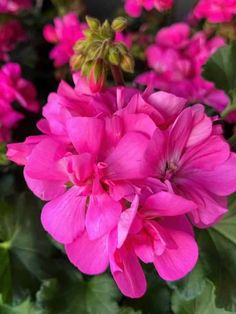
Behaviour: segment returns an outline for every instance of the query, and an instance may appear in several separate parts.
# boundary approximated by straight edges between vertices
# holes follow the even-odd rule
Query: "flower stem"
[[[111,70],[115,83],[119,86],[124,86],[125,84],[122,72],[119,66],[114,65],[110,65]]]

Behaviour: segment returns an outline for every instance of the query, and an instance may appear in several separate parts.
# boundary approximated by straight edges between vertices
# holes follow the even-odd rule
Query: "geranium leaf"
[[[1,260],[0,267],[0,292],[3,296],[4,301],[10,301],[13,296],[23,297],[30,292],[33,293],[39,288],[41,279],[48,278],[47,272],[49,267],[48,259],[54,249],[47,237],[41,226],[40,219],[40,212],[39,208],[41,205],[36,199],[29,194],[16,195],[16,199],[0,202],[0,256]]]
[[[217,52],[209,59],[204,68],[203,76],[208,80],[214,82],[217,88],[222,89],[227,92],[235,88],[236,84],[236,40],[229,45],[227,45],[217,50]]]
[[[236,265],[236,205],[235,196],[231,198],[229,205],[229,212],[220,223],[217,224],[212,228],[207,231],[200,230],[198,240],[200,247],[200,257],[204,267],[205,275],[216,285],[216,306],[223,307],[228,310],[236,310],[236,271],[235,273]]]
[[[117,301],[119,299],[120,295],[112,279],[106,274],[94,277],[87,281],[77,277],[77,272],[74,272],[73,278],[68,278],[63,280],[63,284],[60,280],[52,279],[44,282],[40,290],[37,294],[37,302],[40,307],[45,310],[45,314],[62,314],[66,313],[71,314],[77,313],[90,314],[99,314],[103,313],[110,314],[119,314],[119,309]]]
[[[232,313],[216,307],[215,302],[215,289],[213,284],[209,281],[207,281],[204,289],[202,293],[197,298],[188,301],[182,298],[178,291],[175,291],[175,292],[172,297],[172,311],[176,314],[228,314]]]

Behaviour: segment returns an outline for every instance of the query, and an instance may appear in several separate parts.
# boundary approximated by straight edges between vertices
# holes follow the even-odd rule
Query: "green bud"
[[[75,53],[79,53],[83,52],[83,51],[87,46],[87,41],[85,40],[80,40],[76,42],[73,48],[73,49]]]
[[[126,55],[128,53],[128,49],[126,45],[120,42],[121,43],[117,43],[115,46],[119,51],[121,55]]]
[[[120,63],[121,59],[120,53],[118,49],[114,47],[110,47],[109,50],[108,55],[108,59],[109,63],[113,64],[111,65],[117,65],[117,67]]]
[[[86,21],[88,25],[91,30],[98,30],[101,25],[99,20],[98,19],[87,16],[86,17]]]
[[[84,62],[81,69],[81,74],[86,77],[88,77],[89,74],[92,67],[93,63],[92,61],[86,61],[88,62]]]
[[[85,60],[85,57],[81,54],[77,55],[73,55],[70,60],[70,65],[73,70],[77,70],[81,69],[82,66]]]
[[[123,56],[122,57],[121,62],[121,66],[122,70],[129,73],[133,73],[134,71],[134,60],[132,56],[128,54],[127,54]]]
[[[93,40],[94,36],[94,34],[92,30],[88,29],[87,29],[83,31],[84,36],[85,34],[86,39],[91,40]]]
[[[105,39],[112,39],[113,41],[114,35],[115,35],[113,30],[112,29],[110,24],[108,20],[105,20],[103,24],[102,23],[101,32],[101,36]]]
[[[111,26],[114,31],[117,32],[121,32],[126,29],[126,28],[128,24],[128,22],[126,18],[122,17],[117,17],[119,18],[114,19]]]

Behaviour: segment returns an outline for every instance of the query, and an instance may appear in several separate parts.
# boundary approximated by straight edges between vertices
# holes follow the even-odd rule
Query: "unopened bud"
[[[103,24],[102,23],[101,31],[101,35],[105,38],[115,39],[114,38],[115,35],[108,20],[105,20]]]
[[[91,30],[98,30],[98,29],[101,25],[99,20],[98,19],[87,16],[86,17],[86,21],[88,25]]]
[[[84,40],[80,40],[76,42],[73,48],[73,50],[77,53],[83,52],[83,51],[87,46],[87,42]]]
[[[72,69],[76,71],[80,69],[82,66],[85,60],[85,57],[84,56],[80,54],[81,55],[73,55],[70,60],[70,65]]]
[[[106,72],[105,65],[102,59],[97,59],[93,64],[90,71],[89,79],[89,83],[91,91],[95,93],[95,92],[99,92],[103,87],[105,82],[106,76]]]
[[[127,54],[123,56],[122,57],[121,62],[121,66],[122,70],[129,73],[133,73],[134,71],[134,61],[133,57],[128,54]]]
[[[128,49],[126,45],[120,42],[115,45],[116,47],[119,51],[121,55],[126,55],[128,53]]]
[[[81,72],[82,76],[88,77],[90,73],[93,63],[92,61],[86,61],[88,62],[84,62],[81,68]]]
[[[121,57],[118,49],[114,47],[111,47],[109,50],[108,55],[108,59],[109,63],[111,63],[113,65],[119,65],[120,63]]]
[[[114,21],[113,19],[112,26],[111,24],[113,30],[116,32],[121,32],[126,29],[126,28],[128,24],[128,22],[126,18],[123,17],[120,17],[116,18]]]

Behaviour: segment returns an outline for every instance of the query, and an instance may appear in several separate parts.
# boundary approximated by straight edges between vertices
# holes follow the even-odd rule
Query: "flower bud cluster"
[[[80,70],[82,75],[89,79],[90,87],[93,92],[101,90],[105,83],[108,71],[110,67],[117,67],[125,72],[133,73],[134,69],[134,60],[127,47],[123,42],[115,42],[115,37],[116,33],[125,30],[128,21],[122,17],[117,18],[111,23],[107,20],[101,24],[97,18],[85,17],[89,28],[84,31],[85,39],[77,42],[74,47],[74,54],[72,57],[70,62],[72,69],[76,71]]]

